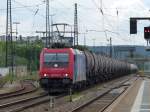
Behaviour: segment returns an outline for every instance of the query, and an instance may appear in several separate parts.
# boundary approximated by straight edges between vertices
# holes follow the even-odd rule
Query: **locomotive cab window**
[[[45,53],[44,56],[44,65],[47,67],[55,67],[53,68],[62,67],[68,67],[69,59],[69,54],[67,53]]]

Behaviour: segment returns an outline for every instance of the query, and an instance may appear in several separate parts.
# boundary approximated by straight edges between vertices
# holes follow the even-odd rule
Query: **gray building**
[[[5,41],[6,40],[6,36],[5,35],[1,35],[0,37],[0,41]],[[12,36],[12,40],[15,41],[16,41],[16,36]],[[9,37],[8,36],[8,38],[9,38]]]
[[[5,41],[5,35],[1,35],[0,37],[0,41]]]

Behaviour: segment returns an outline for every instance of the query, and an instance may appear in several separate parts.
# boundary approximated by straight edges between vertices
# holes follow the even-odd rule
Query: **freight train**
[[[41,53],[40,56],[40,68],[39,72],[40,76],[40,83],[41,87],[48,91],[52,90],[57,91],[61,91],[65,90],[69,88],[74,88],[74,89],[83,87],[97,83],[115,78],[137,72],[138,69],[136,65],[127,63],[125,62],[114,59],[100,55],[97,55],[88,51],[81,51],[77,49],[68,48],[58,49],[52,49],[44,48]]]

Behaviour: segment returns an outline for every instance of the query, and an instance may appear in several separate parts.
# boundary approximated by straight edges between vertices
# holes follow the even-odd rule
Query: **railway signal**
[[[150,20],[150,17],[132,17],[134,18],[130,18],[130,34],[137,34],[137,20]],[[147,42],[147,47],[150,43],[150,27],[144,27],[144,38],[145,38]]]
[[[150,39],[150,26],[146,27],[144,27],[144,37],[147,41],[148,40]]]
[[[131,17],[130,22],[130,34],[136,34],[137,32],[137,20],[136,19],[132,19]]]

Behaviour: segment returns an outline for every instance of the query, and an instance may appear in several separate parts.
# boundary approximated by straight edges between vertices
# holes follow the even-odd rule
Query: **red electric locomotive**
[[[85,57],[81,51],[70,48],[62,49],[50,49],[44,48],[41,53],[40,56],[40,84],[45,90],[50,89],[54,91],[60,91],[68,89],[73,83],[80,82],[86,80],[85,59]],[[74,70],[75,68],[75,72]]]
[[[72,60],[74,59],[74,55],[72,53],[72,49],[50,49],[44,48],[41,53],[40,56],[40,85],[44,88],[46,89],[51,88],[56,89],[56,88],[60,90],[62,88],[69,86],[70,83],[73,78],[73,68],[74,62],[68,60]]]

